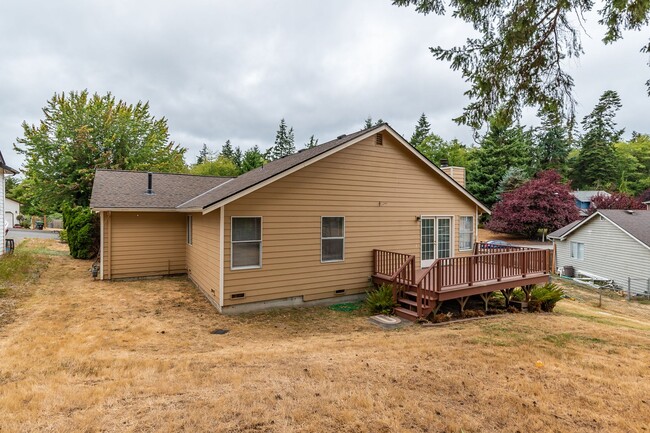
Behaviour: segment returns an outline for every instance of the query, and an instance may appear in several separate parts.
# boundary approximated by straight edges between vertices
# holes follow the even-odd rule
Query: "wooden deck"
[[[514,247],[491,249],[482,244],[477,244],[473,255],[468,256],[438,259],[427,269],[416,269],[415,256],[406,254],[381,250],[374,250],[374,267],[372,279],[375,284],[392,284],[394,299],[399,305],[395,310],[397,315],[412,320],[425,317],[438,310],[443,301],[457,299],[462,309],[470,296],[480,295],[487,307],[487,299],[492,291],[502,291],[508,303],[513,289],[521,286],[527,296],[534,285],[548,282],[551,269],[551,252],[547,250]]]

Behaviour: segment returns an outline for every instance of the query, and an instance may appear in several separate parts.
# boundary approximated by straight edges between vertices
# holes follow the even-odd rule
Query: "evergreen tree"
[[[516,189],[522,185],[530,179],[522,168],[518,167],[510,167],[506,172],[500,182],[498,188],[497,193],[499,197],[502,197],[504,193],[510,192]]]
[[[551,169],[566,174],[568,170],[568,158],[571,148],[571,144],[567,130],[562,124],[560,117],[556,114],[547,114],[542,116],[542,123],[541,127],[537,128],[534,138],[533,145],[534,168],[536,172]]]
[[[410,143],[412,146],[417,148],[430,133],[430,125],[424,113],[422,113],[415,128],[415,130],[410,140]]]
[[[608,90],[603,93],[592,112],[582,120],[583,134],[580,140],[580,149],[572,175],[574,188],[602,188],[609,187],[615,183],[618,177],[617,168],[617,162],[614,144],[622,136],[623,130],[616,129],[615,116],[622,105],[618,94],[614,91]]]
[[[492,118],[487,134],[482,139],[480,148],[473,152],[472,164],[467,173],[468,183],[468,190],[489,207],[495,204],[498,199],[498,187],[507,170],[511,167],[517,167],[528,171],[531,160],[531,149],[532,135],[530,131],[525,131],[522,126],[509,124],[507,116]]]
[[[280,122],[278,131],[276,132],[276,136],[274,144],[267,152],[267,158],[271,161],[276,160],[295,153],[294,136],[293,128],[292,127],[288,129],[284,117]]]
[[[242,151],[238,145],[234,150],[231,160],[238,168],[241,172],[242,165],[243,155]]]
[[[364,125],[362,129],[363,130],[369,129],[373,127],[372,117],[370,116],[368,116],[364,122]]]
[[[197,165],[207,161],[211,159],[211,153],[208,149],[206,144],[204,142],[202,149],[201,149],[197,158],[196,163]]]
[[[229,139],[227,139],[223,147],[221,152],[221,156],[223,156],[228,159],[233,160],[234,154],[234,150],[231,143]]]
[[[313,148],[314,147],[318,146],[318,139],[315,139],[314,135],[313,134],[310,138],[309,143],[308,141],[305,145],[305,149]]]
[[[259,150],[258,146],[254,146],[253,148],[249,149],[244,152],[241,164],[241,173],[244,173],[264,165],[265,161],[264,155]]]

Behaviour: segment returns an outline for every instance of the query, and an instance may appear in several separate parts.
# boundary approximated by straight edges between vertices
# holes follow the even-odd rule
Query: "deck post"
[[[435,268],[436,270],[436,284],[435,291],[440,291],[442,288],[442,272],[440,264],[442,262],[438,261]]]
[[[491,292],[486,292],[488,293],[484,293],[480,294],[480,296],[484,302],[485,306],[485,311],[488,311],[488,303]]]
[[[461,297],[456,299],[460,306],[460,310],[462,314],[463,312],[467,302],[469,300],[469,296],[465,296],[467,297]]]
[[[521,253],[520,251],[520,265],[521,273],[522,277],[526,277],[527,270],[526,261],[526,253],[522,251]]]
[[[475,256],[470,256],[468,262],[468,286],[472,286],[474,282],[474,272],[475,260]]]
[[[501,282],[503,270],[502,267],[502,256],[501,254],[497,254],[496,258],[497,270],[497,281]]]

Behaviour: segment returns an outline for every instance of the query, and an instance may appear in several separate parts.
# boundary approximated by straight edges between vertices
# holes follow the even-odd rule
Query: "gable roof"
[[[182,174],[158,173],[152,173],[152,184],[153,194],[147,194],[148,178],[148,173],[143,171],[131,171],[98,169],[95,174],[90,205],[92,209],[158,210],[163,209],[174,210],[181,204],[191,199],[197,195],[197,191],[202,192],[231,180],[230,177],[201,176]]]
[[[437,173],[455,189],[473,202],[484,211],[490,213],[489,209],[452,178],[425,157],[387,124],[383,123],[370,128],[346,135],[341,135],[336,139],[312,148],[303,150],[272,162],[227,181],[220,182],[203,189],[199,188],[194,189],[194,195],[189,194],[187,198],[174,206],[175,210],[182,211],[200,211],[206,213],[237,199],[330,155],[380,132],[387,132],[393,136],[414,155],[421,160],[433,171]],[[131,200],[123,202],[121,206],[104,206],[108,202],[112,203],[117,200],[108,200],[111,191],[119,187],[121,192],[132,187],[109,177],[110,171],[104,171],[103,175],[95,178],[91,207],[97,210],[108,207],[135,208],[150,207],[149,203],[142,200],[144,191],[141,186],[137,193],[129,193]],[[96,188],[102,199],[95,199],[96,184],[105,184]],[[139,185],[146,186],[146,179],[141,181]]]
[[[0,168],[4,171],[2,172],[7,172],[14,175],[19,173],[18,171],[6,165],[4,158],[2,155],[1,151],[0,153]]]
[[[587,190],[585,191],[573,191],[572,194],[576,199],[582,202],[590,202],[593,197],[599,194],[608,197],[611,195],[607,191],[595,190]]]
[[[546,236],[551,239],[564,240],[581,227],[598,215],[604,218],[637,241],[650,249],[650,211],[646,210],[636,210],[632,211],[624,210],[603,209],[597,211],[586,219],[574,222]]]

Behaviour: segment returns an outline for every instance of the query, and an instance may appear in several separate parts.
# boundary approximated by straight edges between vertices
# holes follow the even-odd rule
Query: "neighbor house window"
[[[344,217],[321,217],[321,262],[329,262],[344,261],[344,256],[345,226]]]
[[[192,216],[187,216],[187,223],[186,230],[187,244],[192,245]]]
[[[571,242],[571,258],[578,260],[584,260],[584,244],[579,242]]]
[[[466,250],[470,250],[473,248],[474,238],[474,216],[460,216],[459,239],[459,250],[463,251]]]
[[[261,267],[262,245],[262,217],[232,217],[231,252],[231,269],[244,269],[257,268]]]

